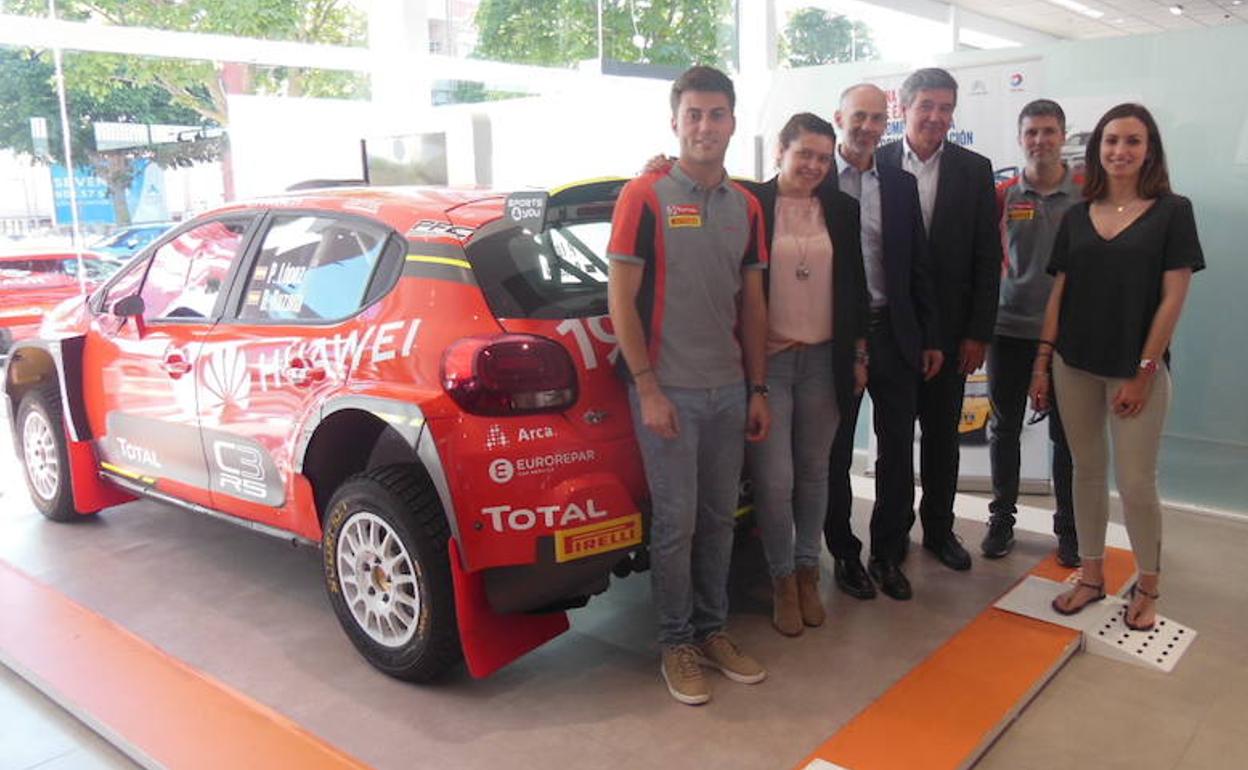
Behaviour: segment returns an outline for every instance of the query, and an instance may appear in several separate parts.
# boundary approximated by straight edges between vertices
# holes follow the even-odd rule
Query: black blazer
[[[827,229],[833,244],[833,373],[840,414],[848,414],[852,404],[854,383],[853,368],[856,341],[866,336],[869,317],[869,304],[864,267],[862,262],[858,203],[850,196],[833,189],[820,188],[816,193],[823,208]],[[742,181],[746,188],[756,196],[763,211],[769,251],[774,240],[776,198],[778,194],[777,178],[764,182]],[[765,286],[769,287],[769,281],[765,273]]]
[[[927,242],[939,312],[940,346],[948,356],[957,354],[961,341],[968,338],[991,343],[999,299],[999,286],[1002,267],[1002,244],[998,225],[992,169],[987,158],[957,145],[946,143],[939,162],[939,180]],[[903,142],[899,141],[878,149],[876,158],[879,166],[902,169]]]
[[[883,261],[890,319],[893,335],[903,359],[917,372],[922,372],[921,350],[940,348],[936,302],[916,180],[912,175],[902,170],[876,163],[879,179]],[[840,181],[834,168],[824,185],[835,187]]]

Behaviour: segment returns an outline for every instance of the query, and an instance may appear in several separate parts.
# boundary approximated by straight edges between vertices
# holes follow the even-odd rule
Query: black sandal
[[[1051,605],[1052,609],[1059,614],[1067,616],[1077,614],[1090,604],[1103,600],[1106,596],[1103,583],[1099,584],[1094,584],[1083,581],[1079,581],[1076,585],[1076,589],[1082,587],[1093,589],[1097,591],[1097,595],[1074,608],[1064,608],[1057,602],[1061,595],[1052,600]]]
[[[1130,630],[1142,632],[1152,631],[1156,625],[1156,620],[1152,623],[1146,626],[1139,626],[1132,624],[1130,620],[1131,608],[1131,604],[1128,604],[1123,614],[1123,619],[1124,623]],[[1160,597],[1160,592],[1151,593],[1139,587],[1138,583],[1133,585],[1130,591],[1132,601],[1137,593],[1156,602]],[[1154,619],[1156,615],[1155,606],[1154,608]]]

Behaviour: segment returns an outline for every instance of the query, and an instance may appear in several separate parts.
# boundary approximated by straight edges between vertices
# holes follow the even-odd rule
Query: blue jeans
[[[630,384],[629,395],[635,433],[643,460],[652,503],[650,542],[652,591],[658,615],[660,644],[667,646],[701,641],[725,626],[728,606],[728,577],[740,474],[743,462],[746,415],[746,389],[743,383],[709,389],[663,387],[663,392],[675,407],[679,432],[675,439],[663,439],[642,425],[638,393]]]
[[[796,567],[817,566],[822,546],[820,539],[828,506],[830,452],[840,422],[833,377],[832,342],[817,345],[792,347],[770,356],[767,366],[771,428],[765,441],[747,446],[758,523],[771,577],[789,576]]]

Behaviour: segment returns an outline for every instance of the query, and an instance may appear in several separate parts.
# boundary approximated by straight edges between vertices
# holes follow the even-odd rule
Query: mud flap
[[[463,570],[457,541],[453,538],[447,542],[454,586],[457,620],[462,650],[469,672],[475,678],[484,678],[500,668],[569,629],[570,625],[565,612],[539,614],[497,613],[489,605],[481,572],[469,573]]]
[[[91,514],[108,507],[135,500],[136,497],[104,481],[99,475],[99,463],[92,441],[73,441],[67,436],[67,452],[74,509],[81,514]]]

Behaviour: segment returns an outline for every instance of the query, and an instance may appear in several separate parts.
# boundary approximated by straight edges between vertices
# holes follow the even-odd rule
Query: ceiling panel
[[[1143,0],[1077,0],[1083,5],[1102,14],[1099,18],[1093,18],[1061,6],[1049,0],[951,0],[953,5],[980,14],[1063,38],[1082,39],[1148,33],[1167,30],[1191,29],[1248,23],[1248,3],[1231,0]],[[1183,8],[1183,14],[1175,15],[1169,9],[1175,3]]]

